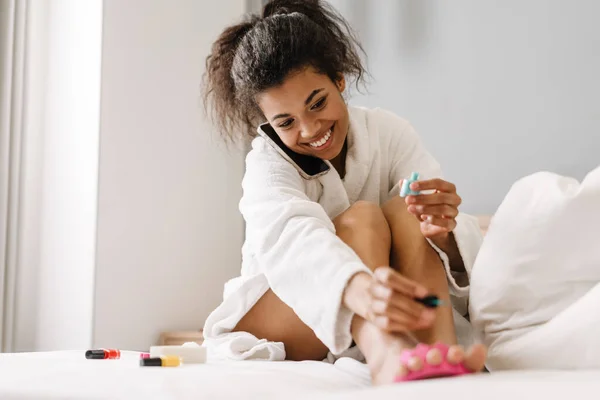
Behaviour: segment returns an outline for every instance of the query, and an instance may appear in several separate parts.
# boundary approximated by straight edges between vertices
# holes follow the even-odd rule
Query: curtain
[[[58,0],[0,0],[0,352],[51,350],[91,340],[91,320],[93,292],[93,248],[96,218],[98,133],[100,105],[100,67],[102,16],[102,1]],[[79,320],[71,315],[66,324],[56,324],[56,316],[67,315],[74,310],[81,312]],[[81,279],[87,287],[83,304],[77,295],[83,291]],[[77,281],[76,289],[70,286],[71,281]],[[71,244],[83,240],[85,246]]]
[[[23,104],[26,24],[27,0],[0,0],[0,352],[8,352],[12,350],[13,342],[18,254],[17,250],[19,233],[19,200],[21,177],[21,143],[23,123]]]

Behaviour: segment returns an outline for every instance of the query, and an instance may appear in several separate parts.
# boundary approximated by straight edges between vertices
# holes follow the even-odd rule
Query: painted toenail
[[[459,346],[452,346],[448,351],[447,360],[449,363],[454,364],[458,364],[464,357],[464,353],[463,349]]]
[[[400,367],[397,372],[397,376],[405,376],[409,373],[409,369],[408,368],[404,366],[400,366]]]
[[[415,372],[421,370],[423,366],[422,360],[420,358],[416,357],[411,357],[408,362],[407,366],[409,370]]]
[[[440,351],[437,349],[432,349],[427,353],[426,358],[426,360],[428,364],[435,366],[441,364],[442,360],[442,356]]]

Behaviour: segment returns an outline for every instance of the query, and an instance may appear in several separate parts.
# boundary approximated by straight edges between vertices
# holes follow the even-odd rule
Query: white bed
[[[350,358],[341,358],[334,365],[320,362],[269,362],[249,361],[192,365],[173,368],[139,367],[139,353],[125,351],[121,360],[85,360],[83,351],[9,354],[0,354],[0,399],[145,399],[260,399],[361,400],[370,399],[509,400],[525,398],[533,400],[561,399],[572,400],[600,398],[600,369],[574,370],[581,367],[600,368],[600,319],[597,312],[600,301],[600,253],[597,243],[597,229],[600,219],[597,206],[600,193],[600,166],[580,184],[576,181],[548,174],[535,175],[516,184],[494,218],[472,274],[471,320],[489,344],[488,368],[494,364],[493,373],[389,385],[382,387],[371,387],[367,367]],[[575,299],[560,293],[565,284],[579,290]],[[586,251],[576,251],[577,259],[567,254],[567,260],[559,261],[564,249],[573,250],[582,247]],[[551,366],[571,366],[570,370],[542,370]],[[499,346],[492,335],[503,336]],[[556,238],[563,240],[559,245],[551,245]],[[525,313],[523,304],[531,308]]]
[[[380,387],[370,387],[366,368],[354,360],[342,359],[334,365],[318,362],[260,362],[252,361],[191,365],[174,368],[138,367],[139,353],[125,352],[120,360],[85,360],[83,351],[7,354],[0,355],[0,399],[142,399],[276,399],[280,398],[303,399],[419,399],[439,398],[445,400],[462,399],[506,400],[509,396],[532,397],[538,399],[561,398],[596,399],[600,390],[600,371],[533,371],[503,372],[474,376],[406,383]]]

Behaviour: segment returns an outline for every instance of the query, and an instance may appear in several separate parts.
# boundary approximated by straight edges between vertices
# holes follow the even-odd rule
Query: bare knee
[[[399,220],[413,225],[418,222],[416,219],[416,217],[408,212],[408,208],[403,198],[399,196],[395,196],[387,201],[382,207],[382,212],[389,224],[392,220],[397,221]]]
[[[432,275],[432,271],[437,271],[445,276],[443,265],[438,255],[428,242],[421,231],[420,223],[416,216],[408,212],[406,204],[403,198],[396,196],[383,205],[382,211],[390,227],[392,237],[391,256],[393,267],[397,270],[415,280],[421,282],[426,282]]]
[[[362,234],[372,234],[377,236],[382,240],[391,241],[391,235],[390,228],[386,219],[380,206],[374,203],[366,201],[358,201],[333,220],[334,224],[338,233],[349,232],[359,232]]]
[[[390,228],[392,237],[396,247],[401,243],[405,246],[412,246],[416,243],[421,242],[425,243],[426,241],[421,232],[420,223],[416,216],[410,213],[404,199],[398,196],[395,196],[384,204],[382,208],[382,212]]]

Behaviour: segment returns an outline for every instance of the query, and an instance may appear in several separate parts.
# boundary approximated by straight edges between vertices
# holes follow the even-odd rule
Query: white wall
[[[365,46],[374,80],[368,95],[353,97],[354,103],[388,108],[410,120],[422,136],[427,146],[441,162],[448,178],[456,183],[464,200],[463,210],[476,213],[493,213],[511,184],[524,175],[543,169],[580,178],[600,163],[600,114],[598,104],[600,60],[598,18],[600,3],[594,0],[571,2],[559,0],[498,1],[453,0],[380,0],[369,2],[358,0],[330,0],[350,19],[359,32]]]
[[[224,27],[241,16],[245,0],[209,2],[193,0],[104,0],[101,133],[94,337],[94,345],[133,349],[146,349],[157,341],[160,331],[178,329],[201,329],[207,314],[221,301],[222,282],[240,272],[240,250],[243,238],[243,222],[237,208],[241,192],[240,184],[243,171],[243,157],[239,154],[225,152],[203,118],[199,94],[199,86],[210,44]]]

